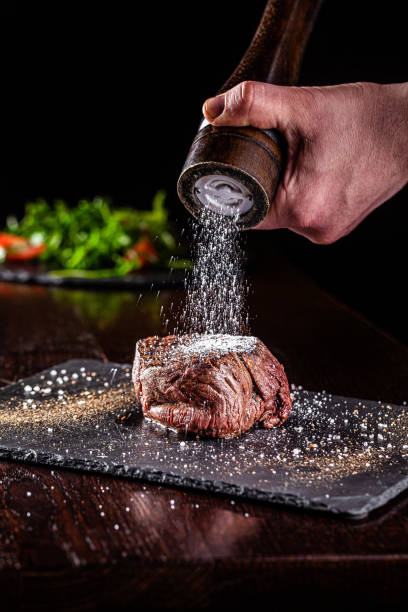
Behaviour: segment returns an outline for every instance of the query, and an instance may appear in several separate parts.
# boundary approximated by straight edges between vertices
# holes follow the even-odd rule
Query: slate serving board
[[[341,397],[295,389],[293,409],[288,420],[282,427],[269,430],[254,428],[238,438],[222,440],[199,439],[179,434],[144,419],[136,403],[131,381],[131,366],[90,360],[71,360],[0,390],[0,454],[1,458],[114,475],[220,493],[237,497],[308,508],[359,518],[384,504],[408,487],[408,412],[407,407]]]
[[[184,270],[153,270],[121,276],[106,278],[64,277],[50,274],[45,267],[27,264],[25,265],[5,264],[0,267],[0,281],[27,284],[34,284],[55,287],[64,287],[102,289],[137,289],[172,288],[183,286],[186,273]]]

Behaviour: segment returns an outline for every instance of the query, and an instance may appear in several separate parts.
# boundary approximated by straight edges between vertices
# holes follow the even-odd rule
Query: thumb
[[[283,87],[255,81],[244,81],[224,93],[212,98],[207,99],[203,106],[203,113],[206,119],[214,126],[251,126],[263,129],[275,128],[284,131],[293,118],[292,87]]]

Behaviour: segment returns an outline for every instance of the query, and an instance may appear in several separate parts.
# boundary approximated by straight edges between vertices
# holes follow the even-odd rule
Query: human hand
[[[268,214],[256,229],[288,228],[320,244],[331,243],[352,231],[370,212],[390,198],[408,182],[408,84],[379,85],[372,83],[357,83],[324,87],[284,87],[246,80],[225,93],[207,100],[203,107],[204,116],[214,126],[251,126],[263,129],[275,128],[284,134],[288,145],[287,165]]]

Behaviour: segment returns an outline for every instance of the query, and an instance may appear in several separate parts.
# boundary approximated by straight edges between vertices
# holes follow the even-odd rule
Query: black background
[[[176,196],[176,182],[197,125],[203,100],[216,92],[238,63],[253,34],[265,4],[264,0],[245,2],[220,0],[216,2],[152,2],[145,6],[135,2],[125,8],[117,3],[85,10],[72,4],[54,4],[54,8],[2,8],[0,31],[1,59],[0,215],[3,221],[8,212],[20,213],[26,201],[40,196],[51,199],[61,197],[71,202],[98,194],[111,196],[115,203],[146,207],[157,188],[166,188],[173,218],[181,228],[188,218]],[[408,193],[407,188],[367,218],[351,235],[330,246],[317,246],[287,231],[248,232],[248,248],[258,262],[273,266],[275,249],[282,251],[325,287],[400,339],[408,341],[405,295],[407,251]],[[327,0],[322,9],[304,59],[300,84],[320,85],[365,80],[387,83],[407,80],[406,29],[402,3],[390,4],[341,0]]]

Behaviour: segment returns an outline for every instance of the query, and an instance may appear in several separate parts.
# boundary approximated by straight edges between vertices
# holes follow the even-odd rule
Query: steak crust
[[[142,339],[137,342],[132,377],[137,397],[141,404],[145,417],[181,432],[192,433],[202,436],[226,438],[235,436],[245,432],[258,422],[267,429],[282,424],[288,417],[292,403],[287,378],[283,367],[258,338],[221,335],[187,335],[161,337],[155,336]]]

